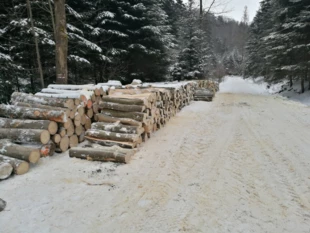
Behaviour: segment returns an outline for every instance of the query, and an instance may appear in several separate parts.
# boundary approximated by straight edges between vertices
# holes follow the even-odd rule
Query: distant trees
[[[301,92],[305,92],[305,80],[309,80],[310,50],[309,42],[310,40],[310,2],[306,0],[295,1],[283,0],[265,0],[261,2],[261,7],[256,16],[251,26],[250,35],[250,39],[248,45],[249,58],[246,71],[248,76],[264,76],[267,81],[275,82],[289,79],[292,86],[293,79],[300,80],[301,84]]]

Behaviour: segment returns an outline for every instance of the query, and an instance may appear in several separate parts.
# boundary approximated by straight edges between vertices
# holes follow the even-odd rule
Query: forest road
[[[51,165],[38,167],[36,179],[31,176],[25,181],[14,179],[14,185],[24,184],[22,190],[12,188],[4,192],[0,185],[0,197],[7,199],[9,211],[0,213],[0,224],[10,220],[13,225],[5,224],[2,232],[18,232],[22,229],[26,232],[150,232],[216,232],[220,233],[231,232],[266,232],[275,233],[292,232],[297,233],[310,232],[310,108],[275,96],[219,93],[212,103],[195,102],[184,109],[146,143],[134,157],[130,164],[121,166],[110,164],[103,164],[66,158],[50,161]],[[57,177],[43,177],[56,169]],[[28,200],[14,207],[14,201],[18,203],[22,197]],[[31,223],[31,214],[36,217],[36,223]],[[9,181],[3,184],[6,189],[10,186]],[[85,164],[90,164],[85,174]],[[89,173],[96,168],[101,171]],[[24,228],[19,228],[17,224],[22,224]],[[68,169],[69,162],[74,163]],[[42,189],[53,186],[46,191]]]

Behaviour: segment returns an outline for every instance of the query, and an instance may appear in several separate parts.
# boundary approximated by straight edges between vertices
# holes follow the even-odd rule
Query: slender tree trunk
[[[52,24],[53,28],[54,40],[56,37],[56,32],[55,19],[53,10],[51,0],[48,0],[49,7],[50,11]]]
[[[38,43],[38,39],[34,30],[34,26],[32,12],[30,1],[31,0],[27,0],[27,6],[29,14],[30,21],[31,25],[31,30],[34,37],[35,46],[36,50],[37,59],[39,74],[40,75],[41,87],[44,88],[44,81],[43,72],[42,68],[40,55]]]
[[[292,76],[289,76],[290,86],[291,88],[293,85],[293,81]]]
[[[304,76],[301,76],[301,93],[304,93],[305,91],[305,86],[304,83],[305,85],[304,80],[305,82]]]
[[[61,84],[67,84],[68,82],[67,58],[68,48],[68,39],[66,25],[65,0],[56,0],[54,1],[55,11],[56,33],[55,32],[56,52],[56,83]]]

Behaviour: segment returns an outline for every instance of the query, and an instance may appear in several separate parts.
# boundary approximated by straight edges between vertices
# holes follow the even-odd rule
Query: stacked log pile
[[[197,101],[204,101],[211,102],[215,94],[219,89],[219,85],[217,82],[209,80],[199,80],[198,82],[197,80],[198,86],[198,87],[195,91],[194,96],[194,100]]]
[[[151,83],[143,84],[140,81],[121,89],[109,89],[109,96],[102,96],[100,101],[97,106],[98,112],[94,119],[96,122],[92,124],[91,129],[86,131],[86,138],[90,143],[91,147],[83,148],[74,148],[70,150],[70,157],[84,158],[90,160],[109,161],[122,162],[127,163],[130,157],[133,153],[133,149],[137,147],[144,141],[151,137],[151,133],[163,127],[176,113],[193,100],[194,93],[197,83],[193,82],[188,82],[169,84],[162,83],[150,84]],[[101,146],[100,150],[92,148],[97,144]],[[115,159],[115,155],[119,155],[118,159]]]

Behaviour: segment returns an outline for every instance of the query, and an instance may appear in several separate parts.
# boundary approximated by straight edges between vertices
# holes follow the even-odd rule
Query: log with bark
[[[95,146],[95,148],[91,147],[81,148],[74,148],[70,149],[69,154],[70,157],[73,157],[82,159],[86,159],[92,161],[116,162],[121,163],[128,163],[135,152],[134,150],[124,149],[117,146],[109,147]]]
[[[26,161],[32,163],[36,163],[39,161],[40,157],[40,150],[29,147],[24,146],[16,144],[13,143],[8,140],[0,140],[0,153],[3,155],[10,157],[15,158]]]
[[[3,162],[5,162],[10,163],[13,168],[14,173],[17,175],[22,175],[28,172],[29,170],[29,163],[26,162],[22,160],[17,159],[2,155],[0,155],[0,163]]]
[[[61,111],[57,111],[45,109],[33,108],[21,107],[17,107],[13,105],[7,105],[1,104],[0,107],[0,116],[8,118],[27,119],[44,120],[48,120],[62,123],[67,121],[67,116],[65,112]]]
[[[104,109],[104,110],[101,111],[102,114],[112,117],[124,118],[128,118],[131,119],[141,122],[147,121],[146,120],[147,115],[145,113],[137,112],[120,112],[120,111]]]
[[[146,100],[137,98],[124,98],[117,96],[103,96],[102,98],[103,102],[109,102],[121,104],[128,105],[142,105],[147,106],[149,104]]]
[[[7,128],[26,129],[43,129],[48,130],[51,135],[55,134],[58,130],[58,125],[57,123],[53,121],[43,120],[28,120],[16,119],[4,118],[0,118],[0,128]]]
[[[0,180],[6,179],[12,174],[13,168],[11,164],[7,162],[0,161]]]
[[[67,116],[70,114],[70,109],[66,108],[63,108],[50,106],[38,104],[32,104],[21,102],[15,102],[14,105],[16,106],[32,108],[36,108],[45,109],[61,111],[65,112]]]
[[[64,152],[68,150],[70,141],[69,142],[69,138],[70,137],[66,136],[62,138],[59,144],[59,149],[60,147],[61,152]]]
[[[27,129],[5,129],[1,128],[0,131],[0,139],[9,139],[15,142],[20,143],[39,143],[46,144],[49,142],[50,138],[50,134],[47,130]]]
[[[136,134],[132,134],[116,133],[108,131],[101,130],[97,130],[91,129],[92,130],[87,130],[85,136],[86,134],[86,138],[91,137],[91,138],[95,138],[103,140],[108,140],[124,142],[138,142],[140,137],[140,135]]]
[[[142,126],[142,122],[139,122],[135,120],[127,118],[121,118],[111,117],[104,114],[96,114],[95,116],[95,120],[97,120],[99,122],[111,122],[109,123],[119,122],[126,125],[138,126]]]
[[[11,101],[13,104],[17,102],[22,102],[32,104],[38,104],[51,106],[56,107],[67,108],[72,109],[75,105],[74,100],[70,99],[54,98],[45,97],[35,96],[31,94],[27,94],[19,92],[14,92],[11,96]]]
[[[107,147],[118,146],[122,148],[131,149],[136,148],[138,146],[138,142],[124,142],[109,140],[104,140],[92,137],[89,137],[85,136],[85,139],[87,139],[87,141],[91,143],[96,144]]]
[[[141,105],[132,105],[122,104],[110,102],[105,102],[101,101],[100,103],[99,101],[99,109],[107,109],[119,111],[126,112],[143,112],[146,108],[145,106]]]
[[[95,123],[93,123],[91,128],[94,129],[99,130],[103,130],[118,133],[136,134],[141,135],[144,131],[144,127],[125,125],[121,124],[117,122],[115,123],[97,122]]]

